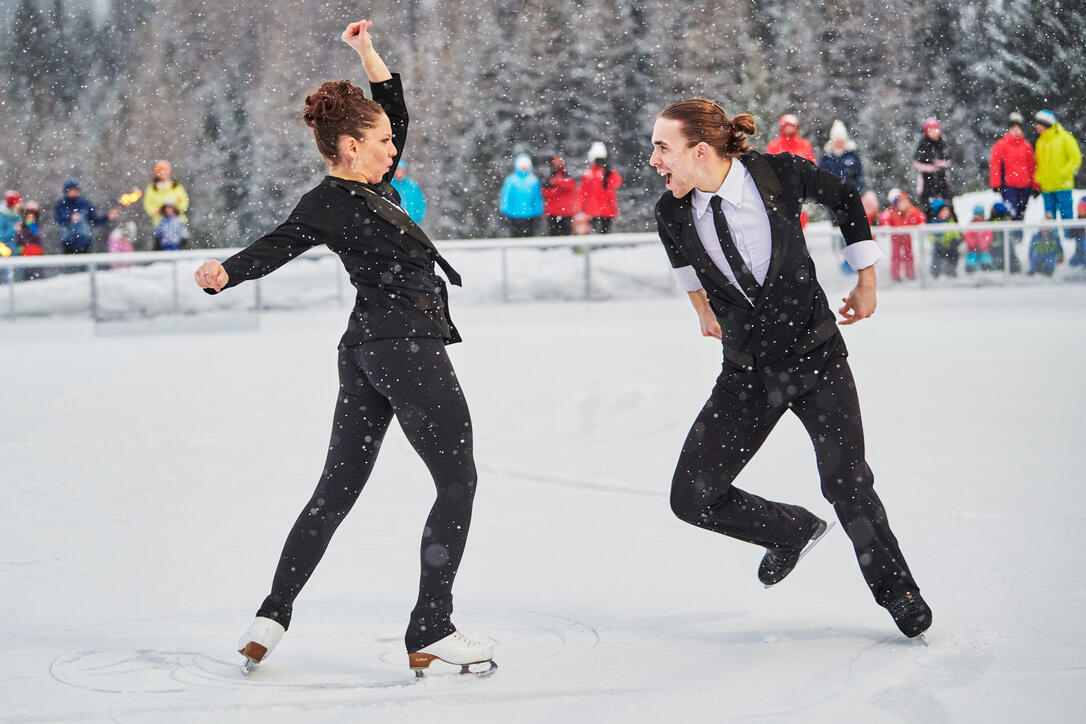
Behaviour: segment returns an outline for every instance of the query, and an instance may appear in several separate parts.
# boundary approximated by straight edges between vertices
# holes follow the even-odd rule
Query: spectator
[[[962,239],[961,232],[938,232],[930,234],[933,247],[931,270],[933,278],[943,275],[952,277],[956,276],[959,253],[959,246]],[[934,216],[928,223],[932,224],[945,224],[956,223],[951,206],[946,200],[939,198],[931,199],[930,205]]]
[[[989,228],[985,230],[968,230],[963,233],[967,254],[964,268],[967,273],[973,273],[979,268],[985,271],[994,270],[994,265],[991,250],[994,234]],[[985,223],[985,208],[979,205],[974,207],[972,221]]]
[[[17,191],[9,190],[5,194],[4,202],[0,207],[0,256],[12,256],[18,253],[15,237],[20,218],[20,210],[21,196]],[[0,283],[7,283],[12,279],[11,270],[6,269],[0,270]]]
[[[1034,180],[1035,162],[1033,147],[1024,136],[1022,127],[1024,120],[1021,114],[1015,112],[1010,114],[1008,131],[992,147],[990,154],[990,188],[999,193],[1011,211],[1011,218],[1016,221],[1021,220],[1031,195],[1036,185]]]
[[[104,217],[98,214],[90,200],[80,195],[80,184],[74,179],[70,179],[64,185],[64,196],[55,203],[54,218],[61,231],[62,252],[67,254],[92,252],[93,242],[91,227],[103,225],[115,219],[118,213],[117,209],[110,209]]]
[[[165,251],[175,251],[186,247],[189,236],[186,223],[181,219],[178,204],[172,197],[166,197],[159,211],[161,218],[154,232],[154,237],[156,248]]]
[[[530,156],[523,153],[514,158],[514,172],[505,178],[501,192],[500,201],[500,211],[507,218],[511,237],[529,237],[536,233],[536,220],[544,213],[540,181],[532,172],[533,166]]]
[[[1042,195],[1045,213],[1053,218],[1072,219],[1072,200],[1073,178],[1082,161],[1081,151],[1075,138],[1057,122],[1053,113],[1048,110],[1043,110],[1034,115],[1035,128],[1039,135],[1036,145],[1036,161],[1035,180]]]
[[[821,168],[845,180],[862,195],[864,191],[864,178],[861,160],[857,150],[857,145],[849,136],[845,125],[839,120],[835,120],[830,128],[829,140],[825,146],[823,155],[818,164]]]
[[[19,256],[40,256],[44,254],[44,241],[39,228],[40,205],[32,201],[27,201],[22,206],[22,213],[21,222],[16,233],[16,242]],[[22,274],[16,278],[28,280],[38,279],[43,275],[40,268],[25,267],[16,271]]]
[[[879,216],[879,225],[897,227],[924,224],[926,220],[924,214],[912,204],[908,194],[898,189],[892,189],[888,196],[890,206]],[[895,281],[902,281],[902,272],[910,280],[915,278],[915,271],[912,241],[912,235],[908,233],[891,234],[891,278]]]
[[[1069,263],[1069,266],[1086,266],[1086,227],[1080,226],[1072,230],[1072,236],[1075,241],[1075,251]],[[1086,217],[1086,195],[1079,200],[1076,208],[1078,220],[1083,221]]]
[[[799,120],[794,114],[784,114],[779,119],[779,133],[778,137],[770,141],[766,148],[766,153],[771,154],[791,153],[817,164],[812,144],[799,135]]]
[[[607,233],[611,231],[614,218],[618,215],[617,189],[622,186],[623,180],[619,173],[611,169],[607,161],[608,154],[604,143],[597,141],[591,144],[588,154],[589,168],[582,176],[580,187],[580,206],[590,220],[591,230],[595,233]]]
[[[427,204],[426,198],[419,185],[408,175],[406,162],[400,161],[397,167],[391,184],[399,193],[401,201],[401,206],[415,224],[421,224],[424,218]]]
[[[1030,268],[1028,274],[1042,273],[1047,276],[1052,276],[1057,264],[1063,261],[1063,250],[1054,228],[1041,228],[1033,237],[1030,244]],[[1053,220],[1054,216],[1050,213],[1046,213],[1045,220]]]
[[[1010,265],[1009,269],[1010,273],[1019,273],[1021,269],[1021,264],[1016,255],[1015,248],[1017,240],[1021,238],[1021,232],[994,231],[993,236],[993,242],[990,249],[992,254],[994,269],[1001,271],[1005,269],[1008,259]],[[995,202],[992,207],[989,217],[990,222],[1012,221],[1011,212],[1003,202]]]
[[[937,214],[931,203],[931,199],[942,199],[949,204],[952,194],[947,175],[947,170],[951,164],[947,143],[942,137],[940,122],[932,116],[924,121],[923,134],[914,156],[914,167],[918,170],[917,193],[921,207],[930,222]]]
[[[880,213],[878,196],[872,191],[865,191],[861,197],[861,202],[864,208],[868,221],[869,225],[873,226],[878,224],[880,219]]]
[[[187,224],[187,212],[190,205],[190,201],[184,186],[172,178],[172,166],[167,160],[158,160],[153,167],[153,177],[151,182],[144,191],[142,200],[145,213],[149,216],[152,223],[152,228],[156,228],[161,219],[160,210],[166,197],[170,196],[176,203],[180,219]]]
[[[555,156],[550,160],[551,173],[544,183],[542,191],[548,235],[571,235],[573,231],[573,219],[578,211],[578,192],[576,180],[568,176],[564,160],[559,156]]]
[[[134,251],[133,240],[136,234],[136,226],[135,222],[130,221],[124,224],[119,225],[110,232],[108,239],[108,251],[111,253],[125,253]],[[110,266],[115,269],[128,267],[130,264],[122,263],[117,263]]]

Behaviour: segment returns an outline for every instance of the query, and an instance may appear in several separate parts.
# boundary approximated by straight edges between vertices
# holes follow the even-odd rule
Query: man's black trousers
[[[671,506],[677,517],[691,524],[761,546],[792,548],[802,546],[811,530],[814,515],[802,507],[770,501],[735,487],[732,482],[758,450],[782,415],[790,408],[799,418],[813,441],[823,496],[832,504],[852,543],[863,575],[877,602],[883,604],[904,590],[918,590],[887,521],[886,511],[873,488],[873,474],[865,459],[864,440],[859,405],[853,377],[845,356],[830,358],[810,386],[788,401],[774,406],[758,375],[726,366],[685,441],[672,483]]]
[[[324,471],[312,496],[289,533],[273,580],[272,591],[256,614],[289,626],[293,603],[321,559],[332,536],[357,499],[369,477],[386,431],[394,414],[408,440],[430,471],[438,492],[422,533],[420,592],[404,639],[409,652],[414,652],[452,633],[452,587],[468,534],[476,483],[471,422],[467,406],[442,340],[426,338],[376,340],[340,350],[339,367],[340,388]]]

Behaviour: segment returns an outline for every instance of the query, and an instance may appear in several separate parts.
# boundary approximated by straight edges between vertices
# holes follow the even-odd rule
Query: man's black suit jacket
[[[324,244],[340,257],[356,290],[356,302],[340,347],[349,347],[375,339],[397,337],[438,337],[451,344],[461,339],[448,314],[446,285],[434,268],[440,256],[429,239],[397,206],[401,198],[390,183],[400,157],[399,153],[380,184],[366,184],[328,176],[303,196],[285,222],[222,263],[230,278],[226,288],[267,275],[313,246]],[[398,74],[388,81],[370,84],[372,96],[384,109],[390,120],[396,150],[403,151],[409,119]]]
[[[858,193],[851,185],[806,160],[790,154],[767,155],[752,151],[738,157],[751,175],[759,191],[769,219],[772,249],[768,274],[753,306],[709,258],[693,224],[692,192],[679,199],[667,191],[656,205],[656,217],[661,240],[673,268],[692,266],[702,284],[722,329],[725,363],[755,373],[772,386],[816,372],[828,357],[847,354],[834,315],[816,278],[814,264],[808,252],[800,221],[802,201],[809,200],[824,204],[835,217],[848,245],[873,238]]]

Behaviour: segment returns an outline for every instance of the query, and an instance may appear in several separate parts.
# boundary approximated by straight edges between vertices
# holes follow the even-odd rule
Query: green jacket
[[[1078,143],[1072,135],[1058,123],[1043,132],[1038,138],[1035,149],[1036,163],[1035,179],[1043,193],[1073,189],[1073,176],[1081,165],[1082,157]]]

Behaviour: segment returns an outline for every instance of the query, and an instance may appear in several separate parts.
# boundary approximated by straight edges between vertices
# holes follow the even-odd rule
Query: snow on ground
[[[846,537],[838,527],[780,586],[766,590],[755,579],[760,550],[688,526],[670,515],[667,490],[681,442],[717,374],[720,347],[701,336],[685,298],[665,291],[606,302],[456,303],[453,311],[466,343],[449,348],[472,407],[481,477],[473,529],[456,591],[458,627],[495,642],[500,671],[489,679],[438,678],[411,684],[401,637],[416,590],[416,546],[433,490],[427,472],[394,428],[367,488],[296,607],[293,626],[268,662],[244,679],[233,647],[266,592],[283,539],[321,470],[336,387],[335,347],[348,310],[330,300],[305,310],[262,314],[256,331],[223,333],[220,315],[187,317],[190,334],[96,336],[93,323],[77,316],[0,321],[5,433],[0,443],[0,485],[6,504],[0,527],[0,716],[2,722],[661,722],[665,721],[1078,722],[1085,701],[1086,587],[1083,370],[1086,285],[1039,283],[1003,288],[884,287],[876,317],[845,330],[865,414],[869,459],[895,531],[935,615],[928,648],[904,639],[866,591]],[[741,486],[833,515],[819,495],[812,449],[797,421],[789,416],[738,480]],[[824,272],[831,298],[841,297],[849,278]]]

